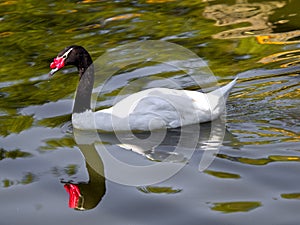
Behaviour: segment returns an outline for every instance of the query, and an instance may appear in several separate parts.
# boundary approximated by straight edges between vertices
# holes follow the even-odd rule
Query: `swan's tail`
[[[236,77],[236,78],[226,85],[211,92],[211,93],[216,95],[220,95],[220,94],[226,99],[232,89],[235,85],[237,83],[238,77]]]
[[[218,117],[224,112],[226,105],[226,101],[230,92],[236,83],[238,78],[235,78],[235,79],[226,85],[211,92],[207,93],[207,95],[212,113],[212,120]]]

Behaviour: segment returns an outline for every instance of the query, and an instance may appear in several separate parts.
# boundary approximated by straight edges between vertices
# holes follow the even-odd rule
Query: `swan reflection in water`
[[[105,183],[105,179],[103,176],[104,172],[104,168],[103,163],[100,156],[97,152],[93,144],[77,144],[85,160],[85,164],[89,178],[88,182],[67,182],[61,181],[64,183],[64,187],[69,194],[69,207],[79,210],[87,210],[95,208],[101,200],[104,195],[106,191]]]
[[[110,133],[98,133],[94,131],[73,130],[76,142],[85,159],[85,163],[89,178],[88,182],[67,182],[61,181],[64,185],[64,187],[69,194],[69,207],[79,210],[87,210],[95,208],[99,203],[105,194],[106,190],[105,179],[110,179],[107,174],[113,170],[114,175],[119,177],[124,175],[125,179],[129,177],[139,180],[139,177],[134,175],[130,176],[123,171],[115,168],[106,160],[106,156],[102,155],[103,151],[98,150],[103,147],[109,152],[116,151],[116,148],[137,153],[144,157],[139,159],[138,166],[133,166],[134,170],[139,170],[143,167],[153,163],[159,164],[163,162],[171,164],[182,164],[181,168],[190,160],[193,153],[196,153],[193,157],[200,161],[198,170],[202,171],[210,165],[218,151],[218,145],[216,148],[216,143],[222,143],[223,139],[232,141],[233,137],[226,129],[220,118],[218,123],[208,123],[192,125],[186,127],[167,130],[160,130],[149,132],[127,133],[128,132],[114,134]],[[192,140],[196,140],[195,148],[190,148]],[[142,180],[136,184],[145,182],[146,181]],[[134,185],[141,187],[146,185]]]

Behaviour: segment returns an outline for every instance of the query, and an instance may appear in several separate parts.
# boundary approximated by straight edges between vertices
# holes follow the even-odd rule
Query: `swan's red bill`
[[[79,201],[81,197],[80,191],[78,186],[74,184],[65,184],[64,186],[65,190],[69,193],[69,207],[72,208],[77,208],[79,204]]]
[[[52,75],[60,69],[64,67],[65,63],[65,58],[61,57],[56,57],[50,65],[51,70],[52,69],[49,74],[49,75],[53,76]]]

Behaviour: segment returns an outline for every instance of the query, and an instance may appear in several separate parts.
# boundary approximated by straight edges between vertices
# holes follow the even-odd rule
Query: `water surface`
[[[144,0],[137,1],[1,1],[0,20],[1,53],[0,62],[0,168],[1,224],[66,224],[82,223],[97,224],[242,224],[262,223],[267,224],[297,224],[299,220],[300,192],[299,114],[300,110],[299,61],[300,32],[299,21],[299,0],[269,1],[265,0],[247,1],[203,1]],[[205,125],[196,150],[186,166],[170,179],[153,185],[136,187],[121,185],[99,176],[99,171],[106,171],[92,145],[83,146],[77,143],[69,129],[74,94],[78,80],[77,72],[72,68],[66,68],[51,79],[48,78],[49,64],[61,49],[72,44],[83,45],[94,59],[121,45],[146,40],[162,40],[178,44],[194,52],[206,61],[222,86],[237,75],[240,77],[238,85],[233,89],[227,104],[227,128],[223,144],[214,161],[205,171],[199,172],[198,167],[210,128],[209,124]],[[187,89],[196,89],[182,71],[174,71],[155,61],[125,68],[117,74],[105,94],[99,97],[99,107],[109,107],[123,88],[141,89],[166,85],[162,79],[153,79],[158,76],[176,80]],[[157,147],[158,154],[139,153],[122,149],[110,136],[103,143],[116,158],[139,165],[144,165],[167,156],[176,146],[180,132],[176,129],[169,132],[161,146]],[[66,182],[79,183],[85,191],[86,210],[82,212],[69,208],[69,196],[64,187]],[[99,163],[97,168],[89,168],[90,158],[97,159]]]

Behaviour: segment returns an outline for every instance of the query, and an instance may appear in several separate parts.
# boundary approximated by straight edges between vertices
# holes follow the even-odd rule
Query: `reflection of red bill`
[[[79,201],[81,197],[80,191],[77,185],[73,184],[65,184],[64,186],[65,190],[69,193],[69,207],[72,208],[77,208],[79,204]]]

